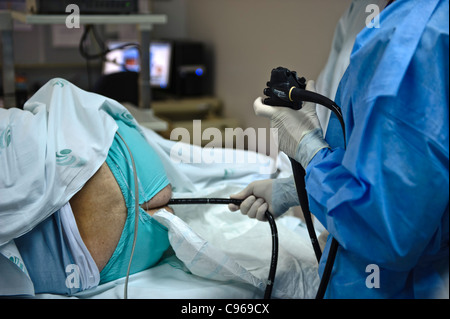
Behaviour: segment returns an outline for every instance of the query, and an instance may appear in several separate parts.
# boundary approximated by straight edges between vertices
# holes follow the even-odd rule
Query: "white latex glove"
[[[265,213],[268,209],[270,213],[273,213],[272,204],[272,188],[273,180],[268,180],[256,181],[251,183],[244,189],[240,192],[236,194],[229,196],[233,199],[238,199],[245,200],[241,203],[240,207],[233,204],[229,204],[228,206],[231,211],[236,211],[240,209],[241,213],[251,218],[255,218],[261,221],[266,221]]]
[[[278,140],[280,150],[290,157],[296,160],[305,168],[318,151],[329,146],[324,140],[321,127],[316,112],[316,103],[305,102],[301,110],[294,110],[287,107],[276,107],[263,104],[262,98],[257,98],[254,103],[254,110],[256,115],[266,117],[271,119],[271,127],[278,129]],[[314,81],[308,81],[306,90],[315,92],[315,85]],[[303,139],[306,143],[301,143]]]
[[[251,218],[256,218],[262,221],[266,221],[265,213],[267,210],[276,218],[282,215],[291,207],[300,205],[293,177],[288,178],[276,179],[251,182],[245,189],[238,193],[230,196],[230,198],[244,200],[240,207],[233,204],[229,204],[228,208],[232,211],[236,211],[240,209],[242,214],[247,215]]]

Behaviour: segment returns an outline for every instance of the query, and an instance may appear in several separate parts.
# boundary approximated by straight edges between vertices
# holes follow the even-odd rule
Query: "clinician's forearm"
[[[272,186],[272,204],[275,215],[280,215],[287,211],[291,207],[298,206],[300,205],[294,179],[292,175],[291,177],[287,178],[279,179],[275,179]]]
[[[398,270],[409,269],[423,252],[433,235],[438,229],[449,198],[436,192],[437,185],[448,185],[448,173],[445,177],[436,166],[429,165],[427,170],[419,176],[405,176],[420,165],[420,156],[409,158],[410,167],[403,166],[401,171],[395,171],[387,165],[393,158],[381,157],[375,162],[358,163],[355,159],[350,160],[345,158],[345,153],[342,149],[320,151],[307,167],[306,183],[311,211],[337,240],[342,247],[383,267]],[[384,249],[374,249],[381,246]],[[415,178],[408,181],[408,177]]]

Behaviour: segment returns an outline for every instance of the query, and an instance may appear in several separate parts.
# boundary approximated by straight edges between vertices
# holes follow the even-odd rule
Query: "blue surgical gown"
[[[449,245],[449,0],[397,0],[381,13],[380,28],[365,28],[358,36],[354,46],[349,67],[341,81],[336,98],[343,111],[347,136],[347,150],[339,146],[342,136],[332,134],[328,139],[333,149],[321,150],[307,167],[306,182],[311,211],[330,233],[319,269],[321,275],[327,259],[331,238],[336,238],[340,245],[325,298],[423,298],[448,297]]]

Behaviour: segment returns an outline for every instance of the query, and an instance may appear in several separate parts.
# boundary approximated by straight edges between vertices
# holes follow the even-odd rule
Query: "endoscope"
[[[264,89],[264,94],[268,97],[264,99],[263,103],[270,106],[287,107],[296,110],[300,110],[305,102],[312,102],[323,106],[331,110],[337,116],[342,128],[345,146],[346,141],[345,132],[345,126],[341,110],[335,102],[324,96],[314,92],[306,90],[306,79],[303,77],[298,77],[297,72],[288,70],[282,66],[272,70],[270,80],[267,84],[267,88]],[[290,158],[291,165],[293,170],[297,192],[302,210],[304,215],[307,228],[313,247],[318,262],[319,264],[322,254],[314,228],[308,201],[308,196],[306,191],[305,178],[306,174],[304,168],[294,159]],[[322,299],[326,291],[339,245],[336,239],[333,237],[325,267],[316,297],[316,299]]]

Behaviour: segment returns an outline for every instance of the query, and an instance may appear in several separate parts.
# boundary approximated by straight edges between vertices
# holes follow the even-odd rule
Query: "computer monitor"
[[[166,89],[170,86],[172,62],[172,44],[168,41],[155,41],[150,43],[150,86],[153,88]],[[126,71],[140,72],[139,50],[135,47],[129,46],[122,49],[113,50],[106,55],[106,60],[103,64],[103,74],[107,74]],[[108,43],[108,48],[113,49],[117,48],[125,44],[125,42],[119,42],[115,41]]]
[[[164,89],[169,87],[170,82],[170,77],[172,65],[172,44],[169,42],[152,42],[150,45],[150,83],[152,87],[158,87]]]

